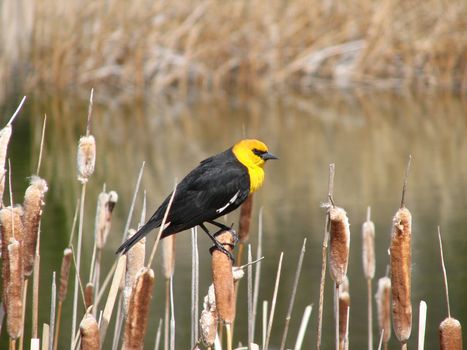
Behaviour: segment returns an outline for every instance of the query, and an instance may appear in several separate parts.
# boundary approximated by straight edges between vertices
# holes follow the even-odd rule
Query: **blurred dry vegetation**
[[[39,88],[58,89],[94,86],[113,98],[125,98],[146,93],[154,94],[170,91],[186,93],[193,89],[200,91],[236,90],[261,91],[292,89],[301,91],[331,86],[346,87],[360,85],[376,88],[432,88],[465,91],[467,87],[467,2],[463,0],[379,0],[336,1],[280,0],[263,1],[257,0],[214,1],[93,0],[71,1],[47,0],[3,0],[1,4],[0,77],[0,96],[18,89],[29,91]]]

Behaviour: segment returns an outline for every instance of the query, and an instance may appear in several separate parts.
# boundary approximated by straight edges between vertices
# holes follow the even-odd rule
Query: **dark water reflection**
[[[202,159],[227,147],[244,136],[262,138],[274,153],[280,156],[280,161],[267,164],[266,182],[255,198],[255,219],[251,241],[255,252],[257,239],[257,214],[260,206],[264,207],[264,256],[260,300],[272,298],[275,273],[280,252],[284,252],[284,266],[271,344],[278,346],[284,323],[297,259],[304,237],[308,240],[303,270],[291,323],[288,347],[293,347],[304,308],[309,304],[315,305],[304,345],[305,350],[315,345],[321,251],[324,217],[320,204],[326,199],[328,163],[336,163],[335,200],[348,211],[352,235],[349,271],[351,300],[350,331],[350,347],[360,349],[366,347],[366,285],[362,274],[360,230],[367,206],[371,205],[376,228],[377,278],[383,275],[389,260],[387,249],[389,245],[391,219],[399,205],[405,165],[410,153],[414,158],[406,202],[413,215],[413,327],[410,348],[416,345],[419,300],[426,300],[428,308],[427,348],[437,348],[437,328],[446,311],[436,233],[438,223],[444,232],[446,263],[449,276],[452,314],[465,324],[467,320],[466,286],[467,182],[467,102],[457,97],[443,95],[405,96],[390,94],[325,95],[252,98],[199,98],[196,102],[152,101],[144,105],[114,106],[110,103],[99,103],[98,92],[93,127],[98,149],[96,172],[89,184],[86,206],[84,271],[88,271],[92,247],[92,228],[97,194],[104,184],[120,194],[113,227],[113,235],[107,247],[104,270],[111,265],[124,225],[139,167],[146,161],[143,183],[148,195],[148,210],[153,211],[173,185],[174,178],[181,178]],[[71,98],[62,100],[43,98],[30,102],[25,115],[18,121],[10,154],[16,173],[14,187],[17,198],[21,198],[25,187],[24,179],[36,165],[42,113],[49,116],[45,156],[42,171],[50,186],[44,218],[42,251],[41,322],[47,322],[50,293],[50,271],[59,269],[62,249],[66,246],[79,187],[75,178],[76,137],[84,130],[87,102]],[[189,348],[191,242],[189,233],[177,236],[177,260],[174,281],[178,349]],[[156,327],[164,306],[162,277],[158,277],[147,344],[152,347]],[[204,295],[210,282],[208,239],[200,236],[200,293]],[[246,342],[247,305],[246,300],[246,282],[242,282],[238,307],[236,341]],[[325,348],[331,348],[333,339],[332,294],[328,278],[325,303],[324,338]],[[71,303],[69,298],[64,313],[63,339],[69,338]],[[259,343],[261,327],[258,323],[256,339]],[[232,214],[227,221],[237,222],[237,215]],[[390,347],[398,346],[393,334]]]

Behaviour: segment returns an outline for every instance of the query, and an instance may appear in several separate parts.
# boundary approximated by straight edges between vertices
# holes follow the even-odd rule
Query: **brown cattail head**
[[[346,276],[349,256],[350,238],[349,222],[345,210],[338,207],[329,207],[329,214],[331,226],[330,229],[330,249],[329,262],[331,277],[337,285],[341,284]]]
[[[451,317],[448,317],[442,321],[439,327],[440,347],[441,350],[460,350],[463,348],[462,335],[462,328],[460,323],[458,320]]]
[[[404,207],[397,211],[393,219],[393,226],[390,251],[392,298],[392,309],[394,328],[395,333],[400,342],[405,343],[409,338],[411,333],[412,319],[411,290],[411,216],[410,211]]]
[[[163,272],[165,279],[170,279],[173,275],[175,263],[175,252],[176,254],[175,245],[176,247],[175,235],[170,235],[161,241],[162,249],[162,262]]]
[[[114,191],[108,192],[110,193],[101,192],[98,197],[95,225],[95,235],[96,247],[99,249],[103,249],[107,238],[110,231],[111,225],[112,212],[118,199],[118,194]]]
[[[95,166],[96,152],[96,145],[94,136],[90,135],[86,136],[82,136],[79,141],[77,156],[77,176],[79,181],[83,184],[87,182],[89,177],[93,174]]]
[[[362,253],[363,261],[363,266],[364,274],[366,279],[373,279],[375,272],[375,227],[373,221],[368,220],[362,224],[362,233],[363,255]]]
[[[250,227],[251,219],[253,204],[253,194],[250,194],[242,205],[240,211],[239,228],[238,233],[239,237],[239,241],[242,243],[246,242],[248,240]]]
[[[26,190],[23,204],[24,212],[23,220],[24,230],[24,239],[23,243],[24,251],[24,270],[25,276],[30,276],[33,270],[36,251],[36,247],[40,221],[44,204],[44,196],[48,189],[46,181],[37,176],[31,176],[30,186]]]
[[[213,281],[217,308],[220,319],[226,323],[233,323],[235,316],[235,300],[234,285],[231,259],[225,253],[215,248],[212,253],[212,267]],[[224,247],[227,251],[232,252],[235,239],[231,231],[224,231],[215,237]]]
[[[152,292],[154,285],[154,274],[153,269],[143,268],[137,274],[129,304],[128,314],[126,319],[124,335],[123,349],[143,349],[144,341],[148,318],[150,302],[152,298]]]
[[[71,265],[72,257],[72,249],[68,248],[66,248],[63,253],[60,276],[60,283],[58,295],[58,300],[62,302],[65,300],[67,292],[68,286],[69,274]]]
[[[216,338],[218,322],[218,316],[216,308],[216,304],[214,286],[215,285],[211,284],[208,290],[208,294],[204,297],[203,309],[201,314],[200,321],[201,340],[203,344],[207,347],[212,347]]]
[[[89,313],[86,313],[83,318],[80,324],[81,344],[81,350],[100,350],[100,335],[98,325],[93,315]]]
[[[24,281],[23,276],[23,263],[21,255],[20,242],[13,238],[12,238],[8,246],[9,266],[9,275],[8,284],[6,285],[7,295],[8,295],[6,308],[7,310],[7,328],[10,338],[14,339],[18,339],[22,334],[23,325],[22,314],[23,303],[22,299],[23,285]]]
[[[23,211],[21,206],[16,206],[12,209],[11,207],[7,207],[0,210],[0,230],[2,243],[2,269],[3,301],[6,306],[8,303],[8,298],[7,287],[9,283],[10,271],[8,244],[13,237],[18,241],[20,245],[19,247],[20,251],[19,255],[22,259],[23,256],[22,251],[23,229],[22,219]],[[23,273],[23,269],[21,266],[21,270]]]
[[[383,340],[384,344],[388,342],[391,336],[391,322],[390,318],[391,308],[390,300],[391,296],[391,281],[389,277],[383,277],[378,280],[378,289],[375,297],[377,306],[378,319],[379,331],[380,333],[384,330]]]
[[[339,331],[340,349],[344,349],[344,341],[346,336],[348,315],[350,304],[350,296],[348,292],[349,291],[339,292]]]
[[[87,309],[93,305],[94,287],[94,286],[92,282],[88,282],[86,285],[84,292],[85,304],[85,308]]]
[[[0,132],[0,206],[3,202],[3,196],[5,185],[5,181],[6,173],[5,164],[9,141],[12,133],[12,129],[11,125],[6,125]]]
[[[135,280],[138,273],[144,266],[145,254],[145,248],[146,238],[143,238],[135,244],[134,247],[127,252],[126,271],[124,281],[123,293],[124,309],[124,314],[126,315],[128,311],[128,308]],[[133,229],[129,229],[129,237],[133,236],[137,232]]]

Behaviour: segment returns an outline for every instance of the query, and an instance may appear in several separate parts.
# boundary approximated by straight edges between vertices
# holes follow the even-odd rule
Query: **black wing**
[[[248,197],[250,183],[247,169],[232,156],[225,152],[207,159],[185,177],[178,185],[172,205],[166,221],[167,225],[162,234],[162,238],[167,236],[190,228],[228,213],[237,208]],[[172,194],[170,194],[143,227],[120,247],[117,252],[125,252],[153,229],[160,226]]]

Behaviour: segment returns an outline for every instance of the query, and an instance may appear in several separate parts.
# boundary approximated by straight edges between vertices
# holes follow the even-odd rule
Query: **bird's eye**
[[[262,151],[255,148],[255,149],[252,150],[254,154],[260,157],[266,152],[264,151]]]

